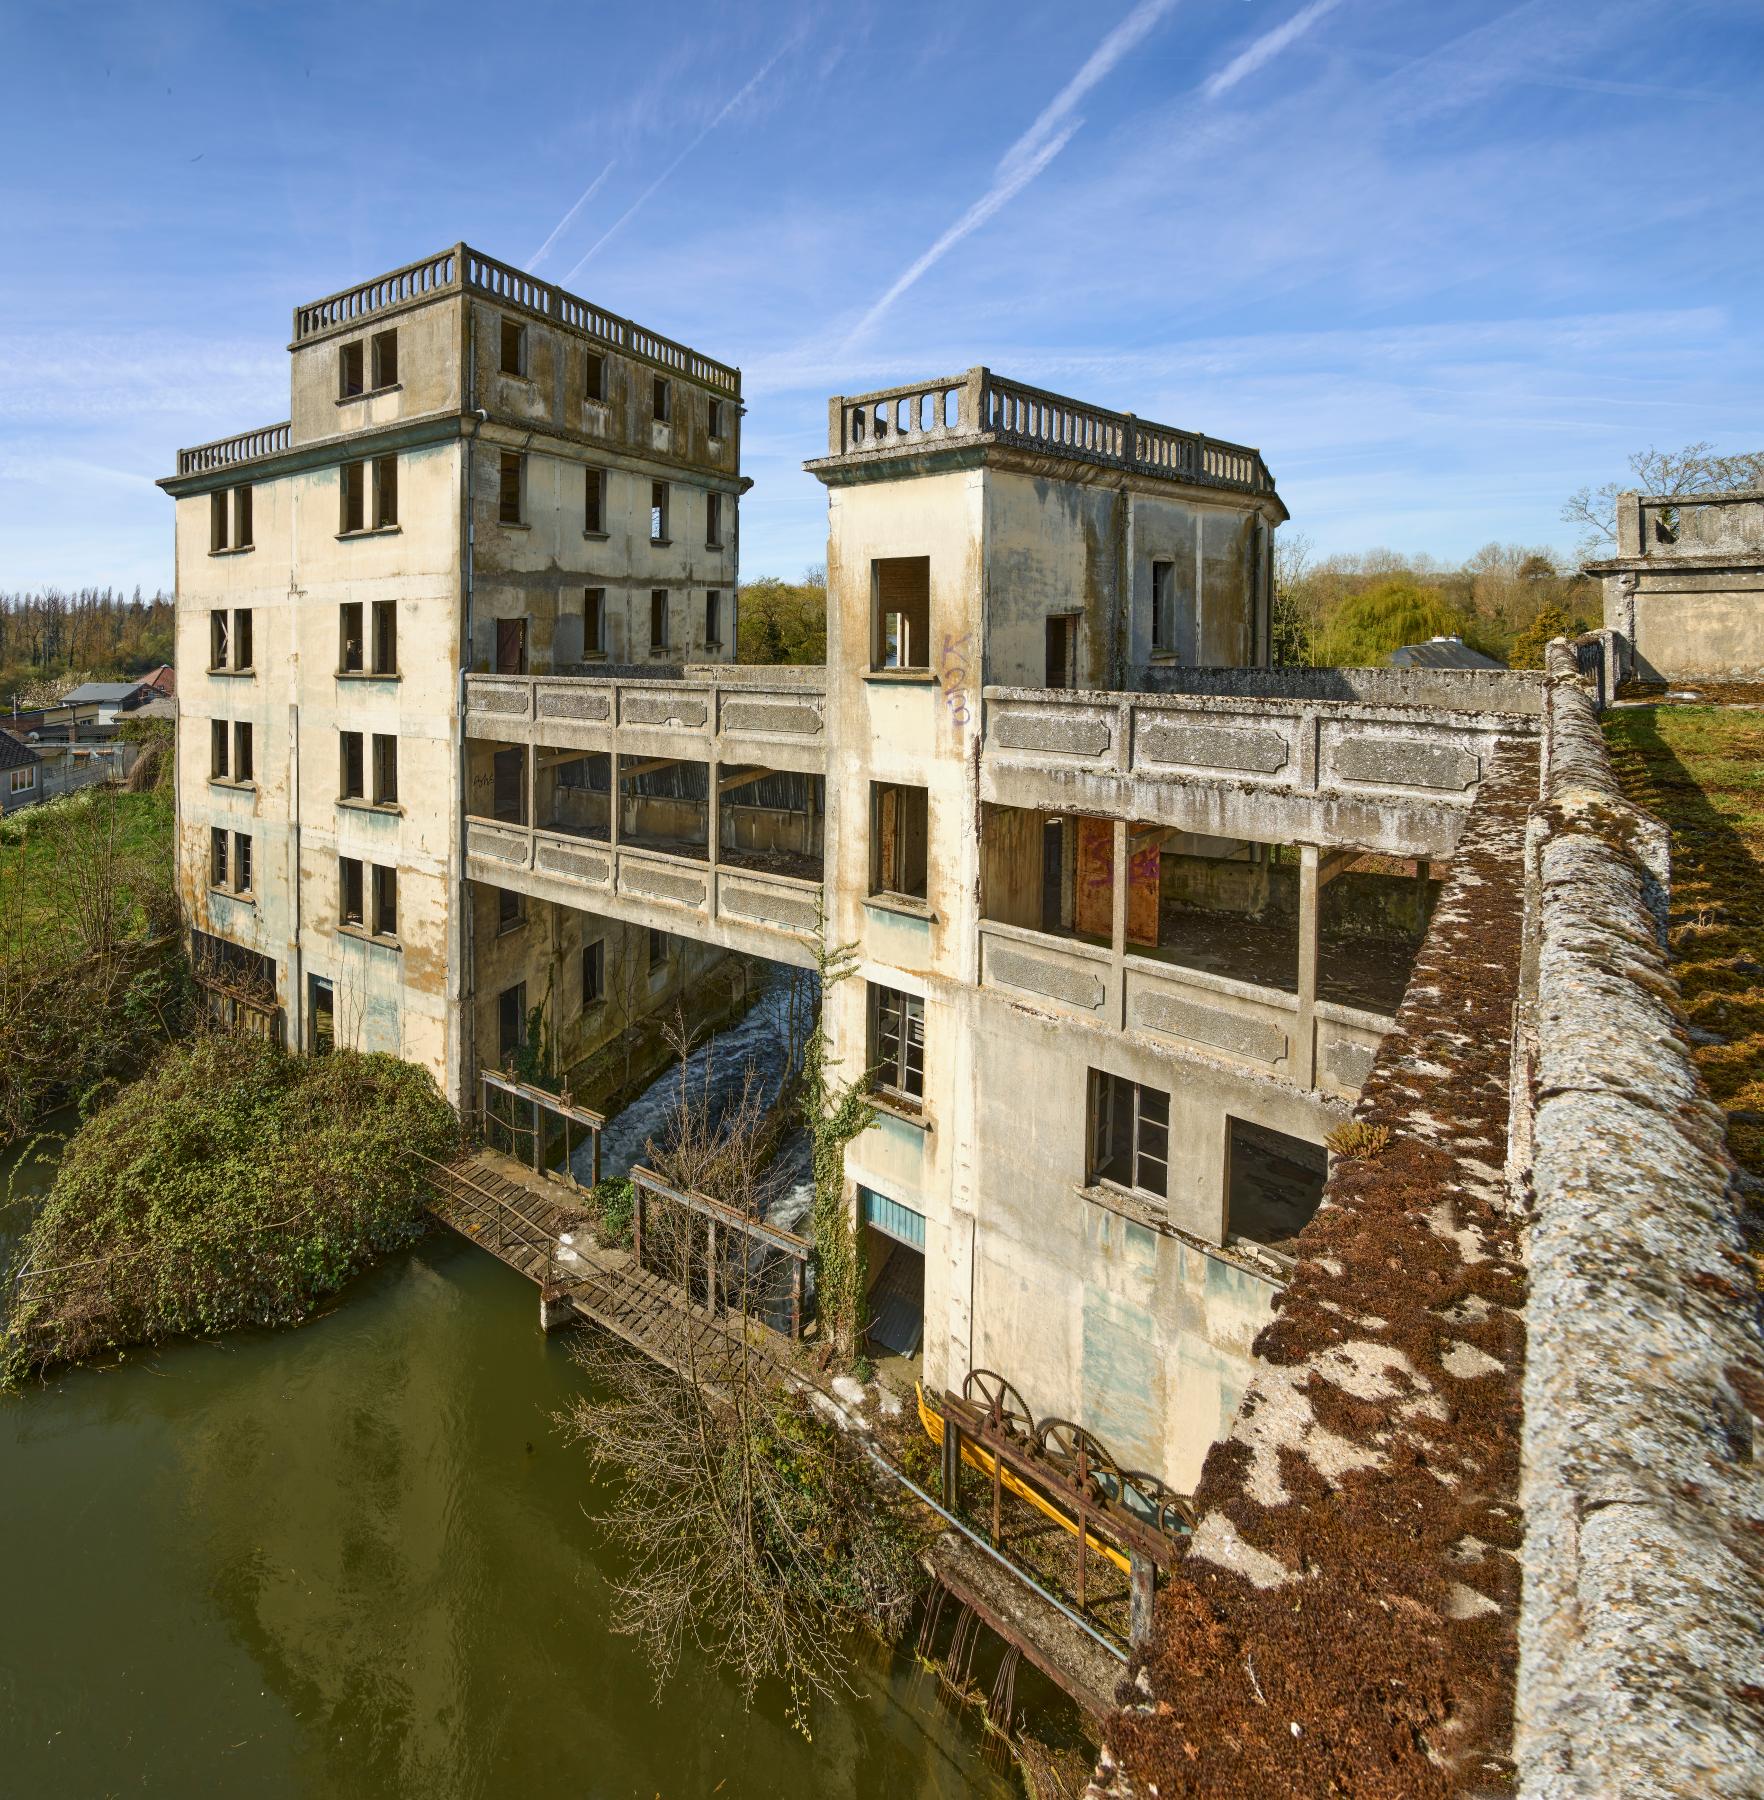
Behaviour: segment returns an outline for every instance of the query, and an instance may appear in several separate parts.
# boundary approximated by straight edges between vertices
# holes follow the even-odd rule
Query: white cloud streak
[[[527,272],[531,273],[551,250],[558,238],[605,183],[617,163],[611,160],[563,216],[541,246],[528,260],[524,266]]]
[[[1340,0],[1312,0],[1309,4],[1282,24],[1267,31],[1206,82],[1203,91],[1208,99],[1217,99],[1269,62],[1311,29],[1340,4]]]
[[[605,244],[632,218],[693,153],[761,84],[780,60],[801,41],[803,33],[799,30],[788,38],[736,94],[732,96],[691,141],[601,236],[566,274],[561,280],[565,283],[572,281]]]
[[[1110,32],[1030,126],[1004,153],[985,192],[903,272],[864,314],[844,340],[846,349],[867,333],[889,308],[952,248],[976,230],[1033,181],[1061,151],[1085,121],[1073,115],[1077,106],[1170,11],[1175,0],[1144,0]]]

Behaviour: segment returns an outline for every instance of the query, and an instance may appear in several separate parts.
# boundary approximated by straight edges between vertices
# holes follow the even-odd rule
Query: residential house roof
[[[1457,637],[1436,637],[1428,642],[1400,647],[1389,654],[1391,667],[1415,669],[1433,668],[1444,669],[1498,669],[1503,666],[1496,660],[1470,647]]]
[[[117,704],[127,700],[148,684],[137,680],[118,682],[91,682],[83,683],[62,697],[62,704]]]
[[[39,764],[42,760],[34,750],[7,731],[0,730],[0,770]]]

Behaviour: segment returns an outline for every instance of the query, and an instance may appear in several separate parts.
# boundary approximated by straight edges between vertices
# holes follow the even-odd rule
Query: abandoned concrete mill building
[[[1553,672],[1269,668],[1272,539],[1288,514],[1258,451],[1030,388],[984,369],[830,401],[826,451],[806,464],[829,493],[827,663],[815,669],[735,663],[741,403],[737,370],[461,246],[294,311],[290,421],[178,453],[179,877],[199,972],[234,1013],[315,1052],[339,1041],[421,1062],[462,1107],[541,1030],[568,1068],[735,953],[801,969],[849,944],[857,969],[824,997],[835,1061],[872,1084],[877,1120],[845,1150],[846,1193],[875,1287],[916,1321],[906,1346],[933,1394],[984,1370],[1186,1496],[1203,1516],[1159,1607],[1170,1610],[1144,1713],[1116,1719],[1124,1767],[1159,1770],[1164,1791],[1247,1791],[1229,1758],[1255,1740],[1278,1790],[1297,1748],[1256,1688],[1197,1773],[1159,1759],[1172,1710],[1242,1685],[1238,1642],[1329,1677],[1335,1640],[1296,1634],[1290,1583],[1334,1600],[1355,1683],[1383,1656],[1430,1658],[1427,1695],[1388,1702],[1412,1767],[1475,1792],[1516,1742],[1528,1793],[1598,1794],[1644,1731],[1587,1733],[1586,1696],[1645,1723],[1689,1693],[1719,1763],[1741,1730],[1710,1669],[1746,1668],[1733,1533],[1764,1371],[1740,1306],[1730,1170],[1672,1021],[1658,830],[1616,797],[1582,663],[1615,672],[1620,640],[1553,649]],[[1628,1532],[1675,1572],[1646,1596],[1610,1585],[1599,1544]],[[1663,1310],[1643,1277],[1667,1247],[1692,1273]],[[1652,579],[1633,506],[1612,580]],[[1325,1148],[1348,1123],[1395,1149],[1384,1164]],[[1755,521],[1743,505],[1719,524],[1723,569]],[[1670,1647],[1683,1620],[1710,1634],[1707,1656]]]

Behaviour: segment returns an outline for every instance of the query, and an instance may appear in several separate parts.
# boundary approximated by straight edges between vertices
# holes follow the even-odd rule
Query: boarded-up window
[[[924,787],[884,783],[871,783],[873,832],[872,891],[923,899],[927,898],[928,846],[928,793]]]
[[[519,675],[527,673],[527,622],[524,618],[514,619],[497,619],[496,624],[496,648],[495,669],[498,674]]]
[[[875,559],[872,565],[873,623],[872,667],[879,669],[927,669],[930,665],[929,598],[929,557]]]

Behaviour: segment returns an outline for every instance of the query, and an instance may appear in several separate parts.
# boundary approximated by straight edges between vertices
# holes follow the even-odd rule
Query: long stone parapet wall
[[[1149,692],[1200,697],[1346,702],[1436,710],[1487,712],[1535,717],[1541,710],[1545,677],[1526,670],[1246,667],[1180,667],[1155,663],[1139,671],[1134,685]]]
[[[1523,1794],[1547,1800],[1584,1797],[1764,1793],[1764,1642],[1759,1611],[1764,1493],[1756,1458],[1764,1385],[1755,1282],[1746,1260],[1720,1113],[1700,1087],[1663,946],[1665,849],[1661,826],[1623,801],[1613,777],[1591,695],[1566,645],[1551,646],[1543,800],[1529,831],[1533,966],[1516,1060],[1526,1075],[1515,1111],[1515,1151],[1533,1191],[1522,1498],[1526,1521],[1515,1746]]]

